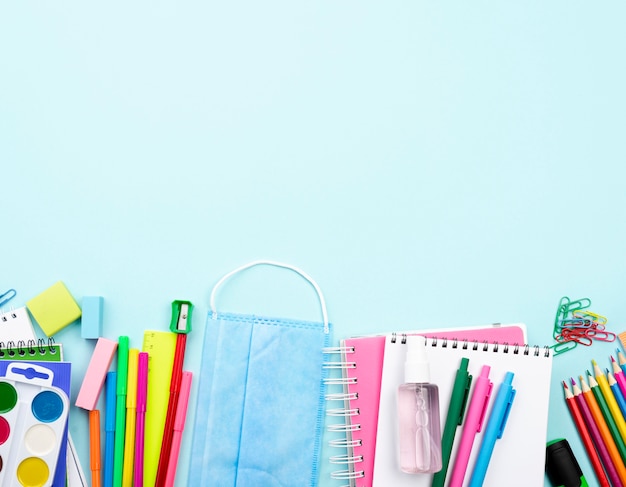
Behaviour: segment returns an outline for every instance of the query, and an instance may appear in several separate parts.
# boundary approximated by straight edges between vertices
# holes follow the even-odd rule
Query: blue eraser
[[[97,339],[102,336],[103,322],[103,297],[99,296],[85,296],[82,300],[81,334],[84,339]]]

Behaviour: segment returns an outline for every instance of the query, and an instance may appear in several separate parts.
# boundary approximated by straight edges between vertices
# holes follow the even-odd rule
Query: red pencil
[[[191,329],[191,303],[187,301],[174,301],[172,304],[173,308],[172,321],[170,327],[171,331],[177,333],[176,340],[176,345],[170,385],[170,394],[159,460],[155,485],[157,487],[162,487],[165,485],[171,450],[177,406],[182,382],[184,357],[186,348],[187,334]]]
[[[157,472],[156,487],[162,487],[165,483],[172,442],[174,422],[182,380],[182,376],[183,362],[187,335],[178,333],[177,338],[171,379],[170,394],[160,456]]]
[[[577,430],[580,436],[590,461],[598,479],[601,487],[610,487],[610,484],[604,471],[599,457],[594,447],[590,434],[586,427],[581,413],[578,406],[575,401],[574,396],[568,387],[565,381],[563,381],[566,403],[569,409]]]

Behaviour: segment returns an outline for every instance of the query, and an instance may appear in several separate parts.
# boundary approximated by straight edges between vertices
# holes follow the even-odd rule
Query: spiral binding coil
[[[346,469],[331,472],[331,478],[336,480],[351,481],[364,477],[364,471],[358,468],[358,464],[363,461],[362,455],[354,455],[354,448],[361,446],[361,440],[352,440],[352,433],[361,429],[358,417],[360,413],[358,408],[349,407],[350,402],[358,399],[358,393],[348,392],[348,386],[358,384],[358,378],[350,375],[350,371],[356,368],[356,363],[348,358],[354,351],[354,347],[339,347],[332,347],[324,349],[324,354],[333,355],[339,360],[332,360],[324,363],[324,368],[336,371],[341,371],[341,377],[326,377],[325,384],[331,391],[325,395],[325,400],[340,403],[341,407],[327,409],[326,413],[329,417],[341,418],[339,423],[329,424],[326,429],[331,433],[342,434],[342,438],[333,439],[329,441],[329,447],[343,450],[343,453],[331,456],[329,460],[332,465],[345,465]]]
[[[18,355],[23,358],[27,355],[34,358],[44,356],[49,353],[54,354],[58,353],[55,347],[55,342],[53,336],[46,339],[40,338],[36,340],[30,340],[26,341],[20,340],[16,343],[12,341],[8,341],[6,344],[0,340],[0,359],[12,358]]]
[[[502,347],[501,353],[509,353],[510,350],[515,355],[520,354],[538,356],[542,354],[545,358],[550,356],[550,346],[545,346],[541,347],[536,345],[520,344],[514,344],[483,341],[476,341],[465,339],[450,338],[426,337],[427,346],[447,348],[449,346],[453,349],[461,348],[462,350],[466,350],[470,349],[474,351],[481,350],[484,352],[490,351],[496,353],[500,351],[500,347]],[[399,339],[397,333],[392,333],[391,343],[397,343],[406,344],[407,334],[401,334]]]
[[[9,317],[16,319],[17,317],[17,313],[13,310],[8,311],[10,312],[5,312],[0,314],[0,321],[5,322],[5,323],[9,321]]]

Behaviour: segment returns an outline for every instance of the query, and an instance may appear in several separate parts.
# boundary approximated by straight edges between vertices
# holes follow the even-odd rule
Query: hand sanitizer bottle
[[[430,382],[430,373],[424,336],[407,336],[407,353],[405,365],[405,383],[398,387],[397,402],[399,450],[400,469],[404,472],[413,474],[420,473],[435,473],[442,469],[439,399],[438,387]]]

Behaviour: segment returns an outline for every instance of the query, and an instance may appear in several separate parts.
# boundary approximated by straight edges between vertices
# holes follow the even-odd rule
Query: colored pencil
[[[626,444],[620,434],[614,419],[603,395],[596,381],[589,371],[587,371],[587,377],[590,389],[599,407],[616,444],[620,453],[620,455],[626,464]]]
[[[611,355],[611,362],[613,370],[613,375],[619,386],[621,391],[626,399],[626,376],[615,359]]]
[[[618,348],[617,350],[618,362],[620,367],[625,374],[626,374],[626,357]]]
[[[584,446],[597,478],[601,487],[610,487],[610,484],[602,466],[602,463],[594,447],[591,436],[584,422],[583,418],[576,402],[574,396],[568,387],[565,381],[563,381],[566,403]]]
[[[614,419],[622,439],[626,442],[626,422],[608,382],[607,378],[598,365],[595,360],[592,360],[593,367],[596,380],[601,392],[604,397],[609,408],[610,412]]]
[[[615,399],[618,405],[623,417],[626,417],[626,399],[615,378],[611,372],[610,373],[607,368],[606,373],[607,381]]]
[[[623,487],[623,483],[626,478],[626,469],[624,469],[624,478],[620,477],[616,464],[603,439],[589,407],[585,401],[581,390],[576,383],[574,379],[571,379],[572,387],[572,391],[582,417],[593,441],[595,448],[613,487],[621,486]],[[616,458],[623,467],[623,463],[616,449],[615,448]]]
[[[176,413],[182,380],[183,372],[183,365],[186,347],[187,335],[191,330],[191,320],[192,304],[188,301],[174,301],[172,304],[172,320],[170,324],[170,330],[176,333],[176,346],[170,384],[170,393],[159,459],[155,487],[164,487],[167,475],[169,465]]]
[[[626,484],[626,466],[616,443],[610,431],[598,404],[594,396],[582,375],[581,374],[580,379],[582,390],[581,396],[588,408],[598,428],[603,441],[607,448],[614,465],[623,483]]]

